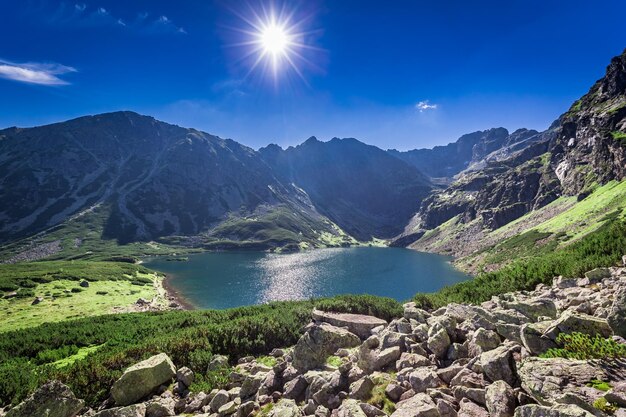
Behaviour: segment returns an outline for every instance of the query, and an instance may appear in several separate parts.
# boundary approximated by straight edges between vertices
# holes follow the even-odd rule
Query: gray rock
[[[592,336],[599,335],[602,337],[606,338],[612,335],[612,331],[606,320],[585,314],[572,311],[566,311],[556,320],[549,327],[543,334],[555,341],[560,333],[570,334],[576,332],[587,334]]]
[[[409,375],[409,381],[413,390],[417,393],[424,393],[429,388],[435,388],[443,385],[443,383],[437,374],[436,371],[430,368],[423,367],[415,370]]]
[[[439,413],[436,405],[431,398],[431,397],[424,393],[418,393],[406,400],[397,403],[395,412],[390,417],[439,417]]]
[[[35,416],[58,417],[75,417],[84,405],[84,401],[76,398],[70,388],[58,381],[51,381],[37,389],[34,393],[21,403],[7,412],[6,417],[30,417]]]
[[[323,366],[325,364],[327,357],[335,353],[339,348],[350,348],[358,346],[361,342],[359,337],[345,329],[325,323],[318,325],[312,325],[299,340],[296,345],[293,352],[293,366],[300,371],[305,371]]]
[[[366,403],[359,403],[359,407],[363,410],[367,417],[380,417],[388,415],[383,411],[373,405]]]
[[[188,387],[193,383],[194,379],[194,374],[192,370],[187,367],[182,367],[177,371],[176,376],[177,381],[181,382],[185,387]]]
[[[521,339],[524,347],[533,355],[538,355],[546,351],[551,348],[555,348],[557,346],[554,340],[544,335],[544,332],[550,328],[552,321],[543,321],[536,323],[530,323],[526,324],[521,327]]]
[[[288,399],[282,399],[277,402],[269,413],[267,417],[299,417],[303,415],[301,411],[294,400]]]
[[[236,417],[247,417],[251,415],[255,410],[259,408],[258,404],[256,402],[252,401],[249,401],[242,403],[237,410],[235,414]]]
[[[150,401],[146,403],[146,408],[145,417],[167,417],[175,415],[175,407],[176,401],[172,398],[158,398],[158,399]]]
[[[371,392],[375,385],[370,377],[366,376],[351,384],[349,388],[349,396],[354,399],[361,400],[367,400],[370,396]]]
[[[231,400],[228,392],[224,390],[219,390],[210,402],[209,407],[212,412],[216,412],[224,405]]]
[[[552,318],[555,318],[557,314],[557,309],[553,300],[546,298],[537,298],[539,299],[534,299],[522,301],[508,302],[503,303],[504,307],[510,309],[515,310],[527,317],[533,320],[537,320],[539,317],[544,316]]]
[[[596,283],[601,281],[606,278],[610,278],[611,277],[611,273],[609,269],[610,268],[597,268],[592,270],[585,273],[585,278],[589,279],[590,283]]]
[[[514,390],[510,385],[503,381],[497,381],[487,387],[485,394],[485,400],[487,409],[489,412],[491,417],[513,417],[516,404],[516,398]]]
[[[619,288],[614,297],[613,303],[607,316],[607,322],[615,334],[615,335],[626,338],[626,285],[622,284]]]
[[[262,374],[257,374],[255,375],[250,375],[246,377],[242,384],[241,389],[239,395],[241,399],[246,399],[255,395],[261,386],[265,379],[266,375]]]
[[[438,399],[436,404],[437,406],[437,410],[439,414],[440,417],[457,417],[457,412],[453,405],[449,402],[445,400],[441,399]]]
[[[176,374],[176,369],[167,354],[162,353],[134,365],[125,370],[123,374],[113,385],[111,389],[111,393],[116,405],[122,406],[132,404],[147,396],[160,386],[170,381]]]
[[[523,361],[518,367],[518,373],[522,388],[538,402],[548,406],[558,403],[575,403],[580,406],[583,402],[588,405],[593,403],[599,397],[598,390],[588,390],[587,384],[593,380],[611,380],[605,371],[601,368],[588,361],[557,358],[545,359],[532,357]]]
[[[93,417],[144,417],[146,412],[146,404],[135,404],[129,406],[113,408],[111,409],[103,410],[95,414]]]
[[[400,385],[393,383],[389,383],[385,389],[385,393],[389,399],[395,402],[399,401],[399,400],[401,396],[405,391],[405,389]]]
[[[435,356],[439,358],[443,358],[446,356],[449,345],[450,347],[451,341],[448,333],[445,328],[441,328],[429,337],[427,343],[428,348]]]
[[[225,416],[233,414],[236,412],[241,402],[240,398],[236,398],[236,399],[225,404],[221,406],[217,412],[220,416]]]
[[[283,396],[287,399],[295,400],[300,398],[306,389],[308,385],[307,380],[302,376],[300,375],[285,384]]]
[[[468,399],[465,398],[460,401],[459,406],[458,417],[489,417],[489,413],[485,409]]]
[[[339,407],[337,415],[339,417],[368,417],[355,399],[350,399],[343,402],[343,404]]]
[[[474,357],[478,356],[484,352],[494,349],[499,346],[501,342],[499,336],[496,332],[479,328],[473,334],[469,341],[468,349],[468,353],[470,357]]]
[[[358,336],[363,340],[368,338],[371,334],[372,329],[382,325],[383,326],[387,325],[386,321],[373,316],[356,314],[340,313],[326,312],[318,310],[313,310],[312,314],[312,318],[317,321],[328,323],[334,326],[347,328],[352,333]]]
[[[430,360],[424,356],[418,354],[405,352],[400,354],[400,358],[396,362],[396,369],[401,370],[405,368],[414,368],[423,366],[427,366],[431,365]]]
[[[495,349],[485,352],[480,357],[480,362],[484,374],[490,381],[494,382],[500,380],[506,381],[509,385],[514,385],[516,380],[516,367],[512,353],[513,345],[505,344]]]
[[[605,395],[605,397],[608,402],[613,403],[621,407],[626,407],[626,381],[621,381],[613,384],[613,386]]]
[[[575,405],[557,405],[553,407],[542,406],[540,405],[532,404],[518,407],[515,411],[514,417],[594,417],[594,415],[583,409]]]
[[[229,366],[228,357],[227,357],[223,355],[215,355],[211,360],[208,365],[207,370],[207,372],[209,372],[221,369],[226,368]]]

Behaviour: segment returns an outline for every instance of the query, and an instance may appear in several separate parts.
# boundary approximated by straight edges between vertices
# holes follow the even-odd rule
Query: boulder
[[[242,403],[241,402],[240,398],[236,398],[236,399],[227,403],[220,407],[217,413],[221,416],[227,416],[235,413],[240,405]]]
[[[468,353],[470,357],[474,357],[478,356],[484,352],[494,349],[500,345],[500,339],[499,335],[495,332],[491,330],[486,330],[483,328],[478,328],[472,335],[469,341],[468,349]]]
[[[435,332],[428,338],[427,345],[428,349],[433,353],[439,358],[443,358],[446,356],[449,345],[450,347],[451,341],[446,328],[441,328]]]
[[[535,321],[540,317],[544,317],[555,318],[557,314],[557,310],[555,302],[548,298],[537,298],[523,301],[505,302],[503,303],[505,308],[514,310]]]
[[[337,416],[340,417],[367,417],[367,416],[356,400],[352,399],[347,399],[349,400],[344,401],[340,408],[338,409]]]
[[[609,269],[610,268],[596,268],[590,271],[589,271],[584,274],[586,279],[588,279],[590,283],[596,283],[601,281],[606,278],[610,278],[611,277],[611,273]]]
[[[460,401],[459,406],[458,417],[489,417],[489,413],[485,409],[468,399],[465,398]]]
[[[375,406],[367,403],[359,403],[359,407],[360,407],[367,417],[380,417],[387,416],[387,414],[386,413]]]
[[[219,390],[215,395],[208,405],[210,410],[215,413],[219,410],[222,406],[230,401],[230,397],[228,391],[224,390]]]
[[[544,336],[546,336],[553,340],[557,338],[560,333],[570,334],[576,332],[587,334],[593,336],[598,335],[605,338],[611,336],[612,332],[607,320],[581,313],[568,310],[561,315],[557,320],[553,321],[549,328],[544,332]]]
[[[503,380],[510,385],[514,385],[516,381],[516,365],[512,354],[515,347],[515,345],[506,344],[484,353],[480,357],[480,363],[484,374],[490,381],[494,382],[499,380]]]
[[[255,395],[261,386],[265,379],[265,375],[260,373],[253,375],[248,375],[242,383],[241,388],[239,395],[241,399],[246,399]]]
[[[612,305],[607,316],[607,321],[615,335],[626,338],[626,285],[622,284],[619,288],[614,297]]]
[[[422,367],[413,371],[409,376],[409,381],[413,390],[417,393],[421,393],[425,392],[429,388],[436,388],[444,384],[434,369]]]
[[[223,355],[215,355],[211,360],[208,365],[207,368],[207,372],[209,372],[221,369],[226,368],[229,366],[228,357],[227,357]]]
[[[516,398],[515,393],[512,387],[504,381],[497,381],[487,387],[485,394],[486,407],[491,417],[513,417],[516,404]]]
[[[616,382],[613,386],[605,395],[606,400],[611,403],[618,405],[620,407],[626,407],[626,381],[619,381],[621,382]]]
[[[550,328],[552,321],[542,321],[535,323],[530,323],[526,324],[521,327],[521,339],[524,347],[533,355],[538,355],[548,350],[548,349],[557,347],[555,341],[543,334]]]
[[[103,410],[95,414],[93,417],[144,417],[146,413],[146,405],[142,403],[143,404],[135,404],[133,405]]]
[[[345,327],[352,333],[364,340],[370,336],[373,329],[379,326],[386,326],[387,322],[384,320],[373,316],[357,314],[326,312],[314,309],[312,313],[312,318],[317,321],[328,323],[337,327]]]
[[[167,417],[175,415],[175,406],[176,402],[173,398],[170,397],[166,398],[160,398],[150,401],[146,403],[146,410],[145,417]]]
[[[349,397],[359,400],[365,400],[369,398],[371,392],[375,385],[370,377],[366,376],[351,384],[349,388]]]
[[[304,416],[300,409],[297,405],[295,401],[290,399],[280,399],[273,407],[268,414],[268,417],[297,417]]]
[[[21,403],[7,412],[6,417],[28,417],[35,416],[58,417],[75,417],[84,406],[84,401],[76,398],[70,388],[58,381],[51,381],[38,388],[34,393]]]
[[[586,360],[572,360],[560,358],[553,358],[547,359],[531,357],[523,361],[518,367],[518,374],[522,388],[538,402],[544,405],[553,405],[557,403],[575,403],[580,406],[582,404],[591,405],[602,393],[601,391],[588,389],[587,384],[594,380],[611,380],[603,369]]]
[[[295,400],[300,398],[304,392],[308,385],[307,381],[302,375],[298,375],[298,376],[286,383],[284,387],[284,392],[283,394],[284,398],[289,399]]]
[[[400,358],[396,362],[396,369],[401,370],[405,368],[414,368],[423,366],[427,366],[431,365],[430,360],[424,356],[418,354],[405,352],[400,354]]]
[[[111,394],[116,405],[122,406],[132,404],[147,396],[160,386],[170,381],[176,374],[176,369],[167,354],[162,353],[134,365],[127,369],[123,374],[113,385],[111,390]]]
[[[593,414],[575,405],[557,405],[553,407],[542,406],[535,404],[519,406],[515,411],[514,417],[594,417]]]
[[[405,391],[405,389],[400,385],[393,383],[389,383],[385,389],[385,393],[389,399],[395,402],[399,401],[399,400],[401,396]]]
[[[325,323],[311,325],[301,338],[298,341],[293,352],[293,366],[300,371],[305,371],[323,366],[325,364],[327,357],[335,353],[339,348],[350,348],[358,346],[361,342],[359,337],[345,329]]]
[[[182,383],[185,387],[188,387],[193,383],[194,379],[194,374],[192,370],[187,367],[183,367],[178,370],[177,369],[176,377],[177,381]]]
[[[396,409],[390,417],[439,417],[439,413],[436,405],[429,395],[422,393],[418,393],[408,399],[400,402],[396,404]]]
[[[437,410],[439,414],[440,417],[457,417],[458,415],[457,411],[456,410],[452,404],[448,401],[442,399],[438,399],[437,402]]]

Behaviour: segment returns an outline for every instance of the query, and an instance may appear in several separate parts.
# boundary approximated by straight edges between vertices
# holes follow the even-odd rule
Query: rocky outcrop
[[[116,405],[124,406],[135,403],[148,395],[160,386],[172,380],[176,374],[176,368],[168,356],[164,354],[159,354],[128,368],[118,380],[113,385],[111,391],[111,395]]]
[[[318,310],[314,310],[312,313],[313,320],[328,323],[338,327],[345,327],[349,331],[364,340],[370,336],[373,329],[378,327],[387,325],[386,321],[372,316],[356,314],[340,313],[326,312]]]
[[[358,346],[361,343],[359,337],[345,329],[337,327],[327,323],[313,324],[309,328],[299,340],[294,349],[294,366],[297,370],[305,371],[319,367],[325,363],[327,358],[341,348],[350,348]]]
[[[58,381],[52,381],[42,386],[23,402],[18,405],[7,412],[5,417],[31,417],[35,416],[58,417],[75,417],[80,412],[84,405],[84,401],[76,398],[71,390],[65,385]]]

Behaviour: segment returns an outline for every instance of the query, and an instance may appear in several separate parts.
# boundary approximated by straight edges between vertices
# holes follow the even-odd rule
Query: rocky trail
[[[610,338],[620,347],[626,343],[626,267],[596,269],[577,279],[555,278],[552,286],[540,285],[533,291],[504,294],[480,305],[452,304],[433,311],[422,310],[413,303],[404,304],[404,316],[388,323],[375,317],[314,311],[296,346],[271,351],[269,358],[229,358],[238,364],[229,373],[227,386],[208,392],[188,392],[195,375],[187,368],[178,369],[165,354],[157,355],[127,369],[111,388],[110,398],[96,410],[88,408],[62,383],[54,381],[44,385],[20,405],[0,413],[6,417],[46,416],[51,417],[152,417],[192,415],[206,417],[375,417],[389,415],[397,417],[557,417],[626,416],[626,373],[626,362],[617,358],[579,360],[539,356],[557,345],[558,335],[577,333]],[[215,355],[207,372],[228,367],[229,357]]]

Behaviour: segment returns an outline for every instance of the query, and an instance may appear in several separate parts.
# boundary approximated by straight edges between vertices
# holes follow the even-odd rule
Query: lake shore
[[[163,274],[166,276],[161,280],[161,284],[166,294],[166,298],[172,303],[176,303],[181,310],[195,310],[198,308],[179,293],[170,282],[176,278],[171,274]]]

